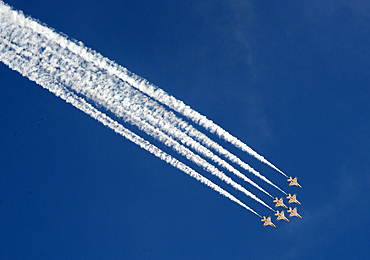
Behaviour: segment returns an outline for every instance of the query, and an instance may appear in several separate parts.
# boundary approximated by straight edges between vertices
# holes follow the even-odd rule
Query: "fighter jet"
[[[277,197],[273,200],[273,202],[277,202],[276,203],[275,207],[279,207],[279,206],[283,207],[288,208],[283,202],[283,198],[281,197],[279,201]]]
[[[278,220],[282,220],[282,219],[287,221],[290,222],[285,216],[284,214],[284,210],[283,210],[279,213],[278,209],[274,215],[277,216],[277,222]]]
[[[290,180],[289,186],[293,186],[294,185],[299,187],[302,188],[298,183],[297,181],[297,177],[296,176],[293,180],[291,176],[290,176],[288,180],[287,178],[288,183]]]
[[[290,204],[291,203],[296,203],[300,205],[302,204],[296,199],[296,195],[295,193],[292,197],[290,192],[289,195],[285,198],[289,199],[288,203]]]
[[[298,217],[302,219],[302,218],[297,212],[297,208],[296,206],[293,210],[290,206],[288,210],[286,211],[291,214],[288,216],[290,217],[296,216]]]
[[[271,221],[271,217],[269,216],[266,220],[266,218],[264,215],[263,218],[262,217],[261,222],[266,222],[262,225],[265,226],[269,225],[272,226],[276,228],[276,227]]]

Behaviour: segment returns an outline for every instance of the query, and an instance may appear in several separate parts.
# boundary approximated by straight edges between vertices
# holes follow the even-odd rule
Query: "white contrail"
[[[122,117],[127,121],[135,125],[148,134],[156,138],[175,150],[187,158],[223,180],[227,183],[232,185],[236,189],[244,193],[272,210],[270,207],[254,195],[238,184],[197,155],[195,155],[189,150],[168,137],[157,129],[139,119],[132,116],[130,112],[125,111],[121,108],[116,108],[121,110]],[[46,52],[36,53],[36,56],[38,64],[33,64],[30,60],[32,54],[22,48],[11,43],[7,42],[9,48],[7,51],[8,55],[13,48],[14,55],[20,55],[20,53],[28,59],[28,64],[23,66],[19,65],[20,71],[23,70],[22,75],[27,74],[31,78],[35,80],[38,79],[38,80],[49,77],[49,81],[55,82],[55,81],[65,84],[63,85],[74,87],[83,84],[81,83],[77,83],[72,74],[69,78],[68,72],[63,72],[67,75],[61,75],[51,66],[43,67],[39,64],[45,62],[45,57],[42,57]],[[17,26],[13,27],[7,24],[2,32],[5,32],[5,36],[9,36],[13,41],[17,38],[22,38],[23,42],[25,40],[25,36],[20,30],[16,31]],[[93,96],[99,92],[93,92],[94,88],[89,88],[91,92],[84,93],[87,97],[95,98],[94,101],[99,102],[100,97]],[[39,47],[33,41],[29,41],[31,37],[26,39],[30,45],[34,45],[30,49]],[[17,60],[16,57],[9,58],[5,54],[4,62],[12,60]],[[106,109],[110,107],[109,101],[104,103],[100,103],[100,105],[106,105]],[[96,88],[102,88],[101,84],[93,83]],[[66,64],[62,64],[68,71],[71,67]],[[49,70],[48,73],[37,71],[40,70]],[[103,95],[101,98],[104,102],[105,97]],[[52,57],[47,57],[47,60],[52,59]],[[3,43],[8,40],[2,39]],[[3,25],[7,23],[2,20]],[[109,83],[106,80],[103,84]],[[28,70],[28,74],[24,72]],[[86,86],[83,90],[87,90]],[[23,24],[19,23],[18,26]],[[40,40],[39,34],[38,36],[39,40]]]
[[[54,83],[48,82],[43,79],[35,78],[19,68],[21,62],[21,58],[13,60],[18,64],[8,63],[9,57],[4,58],[2,54],[5,54],[1,51],[0,52],[0,60],[4,62],[11,68],[19,72],[24,76],[35,82],[66,101],[105,125],[124,137],[129,140],[176,168],[180,170],[204,184],[248,210],[261,218],[259,214],[226,191],[186,165],[169,155],[139,136],[127,129],[117,122],[113,120],[105,114],[101,112],[88,103],[83,99],[77,96],[60,85]],[[4,46],[0,44],[0,51]],[[24,60],[23,62],[28,62],[28,60]]]
[[[104,74],[94,72],[93,76],[91,72],[97,69],[83,61],[79,62],[77,60],[71,61],[77,55],[69,55],[68,51],[64,49],[55,50],[57,47],[50,42],[46,42],[42,35],[38,35],[22,27],[15,27],[6,26],[7,29],[11,28],[12,41],[15,49],[26,50],[37,53],[42,58],[38,62],[43,62],[47,59],[50,63],[43,67],[51,69],[60,64],[58,76],[54,71],[54,77],[58,77],[61,82],[68,86],[74,86],[73,89],[92,99],[126,120],[140,128],[144,126],[143,130],[148,134],[159,139],[163,142],[167,143],[181,154],[183,147],[177,148],[179,145],[157,130],[148,125],[139,118],[149,118],[151,123],[168,133],[177,133],[176,137],[186,144],[203,154],[251,184],[266,194],[273,198],[270,194],[242,174],[224,161],[183,133],[175,128],[170,126],[162,119],[160,122],[148,114],[142,113],[143,96],[137,90],[132,91],[133,89],[124,85],[120,88],[115,87],[122,93],[130,97],[127,102],[123,102],[124,98],[116,100],[111,96],[116,94],[111,90],[106,90],[107,82],[109,87],[119,84],[119,82],[110,82],[112,76],[106,78]],[[209,168],[207,162],[202,160],[199,164],[206,169]],[[88,87],[85,86],[91,84],[91,79],[95,75],[94,82],[101,82],[101,84],[95,83]],[[138,100],[137,109],[132,107],[135,100]],[[132,114],[127,112],[132,111],[137,112]],[[80,84],[72,84],[77,81]],[[192,154],[188,155],[182,154],[185,156],[192,156]],[[82,73],[83,77],[79,77]]]
[[[216,133],[221,138],[237,147],[253,156],[262,162],[268,165],[282,174],[287,177],[288,176],[248,146],[204,116],[195,111],[191,107],[186,105],[181,101],[170,95],[161,89],[151,84],[146,80],[135,74],[128,71],[127,69],[104,57],[100,54],[90,49],[83,46],[82,42],[76,43],[69,40],[47,27],[41,25],[29,18],[22,18],[23,22],[27,21],[27,26],[28,26],[46,37],[50,37],[64,48],[67,48],[73,52],[82,56],[85,60],[93,62],[98,66],[105,69],[109,73],[115,75],[154,99],[166,105],[172,109],[180,113],[208,130],[212,133]]]
[[[125,110],[132,110],[134,100],[140,103],[139,105],[142,109],[136,109],[135,114],[136,115],[146,119],[151,124],[156,127],[159,127],[168,134],[176,138],[185,144],[194,149],[199,153],[211,158],[212,160],[265,193],[271,197],[273,197],[244,175],[235,169],[203,146],[196,142],[192,138],[188,138],[180,131],[178,131],[176,127],[181,127],[182,130],[190,136],[195,138],[200,142],[222,154],[227,158],[236,163],[243,168],[249,171],[263,180],[286,194],[286,193],[266,178],[232,154],[210,139],[205,135],[183,121],[179,119],[171,112],[167,111],[156,102],[142,96],[138,98],[133,98],[138,93],[128,93],[130,96],[129,104],[126,104]],[[85,58],[89,58],[94,63],[94,57],[87,55],[88,51],[80,50],[82,45],[77,46],[69,41],[65,42],[65,39],[50,29],[40,25],[36,22],[28,18],[21,17],[17,20],[24,25],[41,34],[35,38],[45,37],[51,38],[53,42],[59,43],[60,46],[68,46],[68,50],[74,51]],[[117,94],[113,97],[110,98],[107,95],[114,93],[111,88],[108,92],[103,93],[104,97],[103,102],[105,102],[109,99],[116,105],[117,103],[123,104],[124,97],[120,96]],[[73,65],[67,60],[68,54],[63,55],[64,60],[64,64]],[[132,88],[125,88],[129,90],[118,89],[121,92],[133,92]],[[153,109],[155,110],[156,118],[150,115]],[[99,62],[95,60],[95,64],[104,64],[104,62]],[[30,38],[36,35],[28,32]],[[103,66],[103,67],[108,70],[112,69],[108,66]],[[21,42],[27,42],[28,45],[30,41],[24,41],[24,36]],[[144,110],[149,106],[149,112]],[[176,126],[174,127],[170,127],[169,123]],[[162,122],[158,122],[158,118],[162,119]],[[163,123],[163,118],[167,119],[165,123]],[[77,66],[86,64],[79,64],[77,60]],[[51,46],[44,46],[45,49]],[[79,73],[84,74],[80,69]],[[69,67],[67,71],[71,72]],[[37,42],[41,42],[39,38]],[[103,91],[99,88],[99,92]],[[36,46],[30,46],[34,48]],[[163,124],[160,126],[157,124]]]
[[[177,142],[153,126],[143,121],[141,118],[134,115],[123,107],[114,107],[109,99],[105,91],[102,96],[96,89],[101,89],[106,84],[111,85],[118,84],[115,82],[110,82],[106,79],[101,78],[105,75],[101,74],[94,80],[91,87],[80,78],[76,78],[78,74],[72,66],[56,57],[62,64],[60,73],[51,64],[46,62],[46,59],[53,59],[54,53],[49,53],[45,51],[42,54],[30,52],[14,44],[17,40],[12,37],[12,43],[6,39],[2,39],[3,44],[6,44],[9,48],[6,50],[8,55],[3,58],[8,61],[16,59],[15,55],[24,56],[28,59],[28,64],[18,65],[25,71],[34,78],[44,78],[46,73],[42,73],[43,70],[49,70],[48,81],[57,82],[77,90],[85,96],[102,105],[107,109],[121,117],[124,121],[136,126],[142,131],[160,141],[202,168],[229,184],[233,187],[267,207],[272,209],[256,196],[234,181],[205,160]],[[16,32],[16,36],[34,47],[38,47],[34,41],[25,38],[20,32],[12,30]],[[62,57],[67,57],[68,53],[63,53]],[[92,75],[87,75],[88,79]],[[89,73],[86,70],[84,74]],[[67,66],[67,70],[63,69]]]
[[[98,75],[94,82],[101,82],[101,84],[96,84],[87,88],[85,87],[92,76],[90,67],[84,71],[79,64],[75,62],[68,62],[67,57],[70,57],[66,52],[63,56],[65,63],[68,67],[68,71],[64,71],[64,74],[69,74],[65,77],[70,79],[74,76],[73,82],[79,82],[79,84],[70,84],[72,89],[96,102],[112,112],[117,116],[139,127],[143,127],[143,131],[152,136],[159,139],[163,142],[169,142],[169,146],[174,147],[171,143],[173,143],[171,136],[179,140],[183,143],[206,157],[207,157],[252,185],[269,196],[273,198],[270,194],[237,170],[203,146],[172,125],[167,122],[172,118],[164,116],[158,116],[157,113],[158,104],[144,96],[139,92],[133,89],[129,86],[118,81],[114,81],[111,76],[103,74]],[[207,163],[202,160],[201,167],[208,168]],[[180,145],[180,150],[174,149],[181,154],[181,150],[186,149]],[[87,62],[83,62],[83,66],[87,66]],[[77,77],[82,74],[84,77]],[[134,120],[129,118],[136,118]],[[178,146],[176,142],[175,146]]]

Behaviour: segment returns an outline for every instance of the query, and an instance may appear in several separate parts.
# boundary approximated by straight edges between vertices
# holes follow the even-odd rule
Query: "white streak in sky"
[[[113,120],[105,114],[101,112],[88,103],[83,99],[77,96],[60,85],[45,81],[45,78],[33,78],[34,72],[29,73],[18,68],[23,66],[21,58],[17,59],[13,58],[14,63],[10,63],[8,57],[4,58],[3,54],[4,46],[0,44],[0,60],[5,61],[9,67],[19,72],[24,76],[29,78],[48,90],[74,106],[102,123],[116,132],[159,158],[211,188],[217,192],[233,201],[260,217],[260,215],[229,193],[220,187],[198,173],[186,165],[169,155],[139,136],[127,129],[117,122]],[[30,61],[28,60],[24,60],[23,63]]]
[[[139,76],[130,72],[125,68],[104,57],[100,54],[83,46],[82,41],[77,44],[69,40],[47,27],[43,26],[29,18],[21,18],[22,27],[27,20],[27,26],[37,32],[59,44],[63,48],[67,48],[74,53],[82,56],[87,61],[93,62],[95,64],[99,67],[105,69],[110,74],[115,75],[154,99],[164,104],[195,122],[208,130],[212,133],[216,133],[219,137],[230,143],[253,156],[262,162],[268,165],[282,174],[287,177],[288,176],[248,146],[211,121],[188,106],[181,101],[170,95],[161,89],[151,84],[147,81]],[[262,178],[257,173],[257,176],[266,181],[266,178]],[[279,189],[278,187],[269,182],[268,183]],[[202,144],[208,145],[209,141]],[[250,170],[254,175],[255,171]]]
[[[108,99],[109,92],[103,91],[98,91],[107,86],[113,86],[119,82],[111,82],[103,76],[105,74],[100,74],[95,78],[86,82],[86,81],[94,76],[89,74],[89,69],[82,73],[87,76],[83,80],[77,76],[80,74],[73,68],[73,64],[66,62],[64,58],[70,56],[66,53],[61,51],[58,52],[49,52],[46,49],[42,52],[30,52],[15,44],[20,40],[25,42],[33,48],[39,49],[37,42],[42,41],[39,37],[27,38],[18,30],[12,30],[11,39],[11,43],[6,39],[2,39],[3,44],[7,44],[8,48],[4,60],[10,61],[15,59],[14,54],[11,55],[13,49],[15,54],[24,56],[28,59],[28,63],[23,65],[19,65],[23,70],[28,71],[28,75],[34,80],[45,77],[45,73],[42,71],[49,70],[48,81],[57,82],[76,90],[80,93],[98,103],[121,117],[124,121],[136,126],[142,131],[160,141],[202,168],[224,181],[228,184],[272,210],[272,208],[242,186],[234,181],[205,160],[169,137],[158,129],[147,123],[139,117],[134,115],[129,111],[125,110],[126,107],[112,107],[112,103]],[[48,60],[57,60],[61,65],[58,71]],[[59,52],[63,55],[56,56]],[[134,98],[130,95],[130,99]],[[22,75],[26,74],[23,71]]]
[[[40,24],[31,18],[24,16],[22,12],[14,11],[0,0],[0,60],[29,79],[35,82],[133,142],[168,163],[193,177],[257,215],[261,216],[232,195],[179,161],[130,131],[104,113],[105,111],[137,127],[142,131],[158,140],[186,158],[268,208],[274,211],[270,206],[201,157],[193,153],[190,148],[228,170],[271,197],[271,195],[225,161],[220,158],[208,149],[212,149],[281,191],[286,193],[247,164],[167,109],[158,102],[178,112],[223,139],[267,164],[287,177],[285,174],[252,149],[211,121],[164,91],[96,52],[83,46],[82,42],[76,43]]]
[[[191,161],[232,186],[272,210],[273,209],[253,194],[227,176],[205,160],[177,142],[161,131],[165,128],[165,122],[159,129],[154,127],[141,119],[144,115],[130,112],[133,111],[141,111],[141,103],[135,108],[132,107],[132,100],[138,100],[143,99],[133,93],[130,87],[117,81],[113,77],[97,71],[90,62],[78,61],[78,56],[70,53],[67,49],[61,49],[60,46],[54,47],[51,41],[47,41],[42,35],[38,35],[23,28],[28,27],[26,21],[22,27],[17,26],[17,19],[11,18],[6,21],[4,15],[2,23],[6,29],[3,30],[2,34],[11,38],[12,44],[14,49],[20,49],[16,52],[21,52],[34,54],[38,64],[32,64],[34,69],[44,63],[47,62],[42,69],[52,69],[53,79],[85,96],[114,113],[131,124],[136,126],[141,130],[162,142]],[[213,154],[209,150],[203,153],[208,155],[227,169],[240,176],[242,174]],[[126,94],[125,102],[119,102],[111,99],[112,95],[118,95],[117,92]],[[273,197],[253,182],[247,179],[253,185],[271,197]],[[200,151],[200,145],[197,147],[192,147]],[[187,142],[193,141],[190,137]],[[174,131],[173,127],[169,132]]]
[[[5,28],[1,30],[2,37],[10,36],[12,42],[16,39],[22,39],[22,41],[27,42],[28,48],[24,46],[20,47],[4,38],[2,38],[2,61],[20,72],[44,87],[49,84],[57,84],[61,83],[72,88],[78,86],[80,92],[90,89],[91,91],[84,94],[99,103],[100,98],[104,102],[99,104],[105,106],[109,109],[111,103],[106,101],[106,95],[110,92],[98,92],[106,84],[112,83],[107,80],[99,84],[100,80],[94,79],[94,75],[88,75],[90,79],[91,88],[82,88],[83,84],[76,81],[75,75],[80,75],[77,73],[82,71],[73,71],[74,75],[69,75],[64,70],[70,70],[69,64],[64,61],[60,61],[61,57],[52,57],[54,53],[50,53],[49,57],[45,57],[45,51],[49,46],[38,52],[28,52],[42,46],[37,46],[37,40],[41,40],[42,36],[32,33],[28,35],[29,30],[22,33],[22,29],[27,23],[22,14],[18,14],[14,11],[7,11],[11,14],[6,18],[12,20],[13,24],[7,20],[6,21],[4,9],[1,5],[2,19],[1,23]],[[235,188],[241,191],[272,210],[269,206],[259,199],[254,195],[225,175],[200,157],[194,154],[189,150],[167,136],[162,132],[138,118],[134,116],[129,112],[121,108],[120,115],[127,121],[135,125],[148,134],[158,139],[184,156],[195,163],[201,166],[206,170],[217,176]],[[56,58],[61,63],[59,67],[47,66],[42,66],[45,62]],[[27,60],[27,63],[21,62],[17,65],[14,61],[17,61],[21,55]],[[65,50],[60,50],[59,54],[63,56]],[[20,15],[23,21],[17,23]],[[103,93],[103,96],[96,96],[97,93]],[[61,92],[60,87],[56,94]],[[114,109],[120,109],[118,106]],[[88,73],[86,71],[81,73]],[[11,54],[13,51],[13,57]]]
[[[164,132],[195,150],[199,153],[207,157],[252,185],[271,197],[273,197],[259,186],[237,170],[203,146],[204,145],[213,149],[227,158],[258,177],[264,181],[278,189],[285,194],[286,193],[258,172],[202,133],[184,121],[176,117],[176,115],[168,111],[154,101],[136,92],[131,88],[127,88],[123,89],[118,86],[114,86],[117,90],[112,89],[110,85],[108,90],[96,89],[105,97],[100,100],[106,104],[109,103],[110,108],[117,110],[117,105],[121,106],[125,105],[125,110],[129,110],[139,117],[144,119],[153,126],[159,128]],[[41,25],[29,18],[17,17],[17,21],[24,27],[31,28],[33,33],[28,32],[24,32],[24,28],[15,28],[23,33],[28,33],[30,40],[37,38],[39,45],[45,43],[34,35],[35,32],[50,40],[49,44],[56,43],[62,49],[54,51],[54,55],[58,52],[71,51],[84,59],[82,63],[90,61],[93,65],[88,68],[92,72],[97,74],[97,78],[107,76],[98,71],[102,69],[107,73],[121,78],[130,83],[137,81],[138,76],[134,75],[134,79],[128,79],[126,74],[122,76],[122,72],[130,73],[125,69],[103,57],[94,51],[83,47],[82,42],[78,45],[55,32],[51,29]],[[63,61],[59,63],[61,69],[65,65],[70,66],[66,68],[70,74],[72,72],[70,67],[74,65],[75,70],[78,70],[79,74],[70,75],[70,78],[81,76],[79,80],[86,78],[86,74],[82,68],[87,64],[81,64],[76,56],[72,57],[69,53],[63,53]],[[157,88],[141,78],[141,83],[150,88]],[[23,36],[23,40],[17,44],[28,43],[30,42],[25,40],[25,36]],[[135,105],[141,108],[139,109],[135,108],[135,111],[131,111]],[[155,93],[162,93],[159,88]],[[121,93],[125,92],[125,96],[116,92],[118,91]],[[152,97],[158,100],[158,95]],[[44,48],[52,47],[44,45]],[[43,53],[44,50],[37,50]],[[67,59],[71,57],[75,60]],[[186,135],[193,138],[187,138]],[[25,47],[30,49],[30,46]],[[129,99],[126,98],[129,94]],[[184,131],[183,133],[179,129]]]

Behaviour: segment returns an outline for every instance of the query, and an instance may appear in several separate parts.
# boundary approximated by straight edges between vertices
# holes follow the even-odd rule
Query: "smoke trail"
[[[100,54],[83,46],[82,41],[77,44],[56,33],[51,29],[41,25],[31,19],[27,18],[27,26],[28,26],[43,35],[54,39],[62,48],[67,48],[73,52],[82,56],[85,60],[93,62],[98,66],[107,70],[107,72],[115,75],[154,99],[164,104],[188,118],[194,122],[204,127],[212,133],[216,133],[221,138],[253,156],[262,162],[268,165],[282,174],[287,177],[288,176],[248,146],[211,121],[188,106],[181,101],[170,95],[161,89],[151,84],[141,77],[130,72],[125,68],[104,57]],[[21,18],[23,23],[25,19]]]
[[[271,195],[257,185],[228,164],[216,156],[210,151],[194,141],[183,133],[175,128],[169,126],[161,117],[161,124],[142,109],[143,97],[139,92],[133,93],[132,89],[124,84],[121,88],[114,86],[122,93],[130,97],[126,103],[121,100],[113,100],[112,94],[114,90],[106,90],[100,86],[104,85],[113,86],[121,83],[112,80],[112,76],[106,78],[104,74],[95,72],[93,76],[91,72],[97,70],[94,66],[90,66],[87,62],[75,60],[70,62],[77,55],[72,55],[65,49],[61,49],[42,38],[42,35],[38,35],[29,30],[19,27],[13,28],[7,25],[7,28],[11,28],[12,41],[20,46],[13,46],[20,52],[28,50],[32,53],[38,53],[42,59],[38,60],[39,63],[48,60],[48,64],[43,66],[46,68],[51,68],[59,66],[60,73],[54,72],[54,77],[56,77],[67,86],[74,86],[74,89],[110,110],[121,117],[140,128],[144,125],[143,129],[146,133],[155,137],[164,142],[169,139],[157,130],[147,125],[138,118],[149,118],[151,123],[155,125],[169,134],[177,133],[176,137],[186,144],[203,154],[209,157],[220,165],[224,167],[245,180],[271,197]],[[91,84],[91,78],[100,85],[95,83],[85,88],[80,86]],[[133,109],[133,104],[136,99],[137,107]],[[208,168],[208,166],[201,162],[201,164],[204,168]],[[128,111],[134,111],[135,113],[127,115]],[[155,103],[148,105],[156,107]],[[79,84],[73,84],[73,82],[79,82]],[[58,76],[57,74],[63,74],[63,76]],[[83,78],[78,76],[83,74]],[[24,36],[26,33],[29,37]],[[134,120],[129,118],[137,118]],[[170,145],[173,143],[171,139]],[[175,150],[179,151],[177,147]]]
[[[106,100],[107,96],[100,95],[96,89],[101,89],[103,85],[107,84],[110,86],[118,83],[115,82],[110,82],[104,78],[102,80],[103,74],[98,75],[90,87],[86,84],[83,86],[85,82],[75,76],[78,75],[70,65],[63,60],[56,58],[61,64],[60,73],[54,70],[52,65],[50,63],[44,64],[46,62],[46,58],[52,58],[52,54],[45,51],[40,55],[33,57],[34,53],[25,51],[20,47],[12,43],[5,39],[3,39],[3,43],[8,45],[7,54],[5,57],[8,61],[15,60],[14,54],[10,55],[13,49],[16,54],[25,56],[27,59],[27,64],[19,65],[25,71],[34,78],[46,78],[44,70],[49,70],[48,81],[58,82],[76,89],[85,96],[92,99],[121,117],[124,121],[136,126],[142,131],[160,141],[202,168],[229,184],[236,189],[242,192],[248,196],[254,199],[263,205],[271,209],[270,207],[250,192],[227,176],[222,172],[199,156],[195,154],[172,139],[159,130],[145,122],[139,117],[135,116],[129,111],[125,110],[125,107],[113,107],[111,102]],[[23,35],[17,31],[12,31],[18,38],[25,39]],[[35,41],[28,40],[27,43],[37,47],[34,43]],[[63,53],[62,57],[67,57],[68,53]],[[23,52],[27,54],[32,56],[23,55]],[[68,70],[62,70],[65,66]],[[90,79],[90,74],[86,76]]]
[[[24,76],[28,77],[35,82],[66,101],[66,102],[71,104],[75,107],[89,115],[122,136],[143,148],[157,157],[192,177],[226,197],[258,216],[261,217],[259,214],[226,191],[186,165],[169,155],[139,136],[127,129],[117,122],[112,119],[89,104],[83,99],[77,96],[60,85],[54,83],[46,82],[37,78],[34,78],[25,72],[19,69],[21,59],[17,59],[17,64],[8,63],[9,59],[3,57],[3,47],[1,43],[0,48],[0,59],[11,68],[19,72]]]
[[[128,94],[130,97],[130,102],[127,102],[125,109],[132,111],[133,103],[135,99],[141,108],[134,111],[136,115],[147,120],[152,125],[160,128],[168,134],[174,137],[195,150],[199,153],[207,156],[220,165],[265,193],[271,197],[273,197],[245,176],[207,149],[192,139],[187,137],[175,127],[179,127],[191,137],[193,137],[203,144],[214,149],[219,153],[225,155],[225,157],[234,162],[284,193],[286,193],[266,178],[260,174],[248,165],[213,141],[203,134],[192,127],[185,122],[179,119],[171,112],[166,111],[165,109],[155,102],[142,96],[140,97],[133,97],[136,95],[131,88],[127,88],[127,90],[119,89],[122,92],[133,92]],[[57,42],[61,46],[68,46],[69,49],[85,57],[87,52],[79,46],[63,38],[58,34],[54,33],[51,29],[42,26],[28,18],[21,17],[17,19],[25,26],[29,27],[43,35],[45,35],[52,39],[53,42]],[[122,105],[122,101],[124,96],[119,99],[119,95],[116,95],[108,99],[114,98],[113,103]],[[68,62],[67,57],[69,57],[68,53],[63,53],[64,63],[62,60],[61,68],[64,65],[71,65],[71,62]],[[113,94],[111,89],[109,92],[103,93],[104,97],[101,101],[103,102],[107,102],[109,94]],[[150,115],[150,111],[146,111],[144,109],[155,110],[156,118]],[[166,118],[166,123],[158,122],[157,118]],[[97,64],[104,64],[105,57],[102,62],[95,60]],[[28,32],[30,38],[35,36],[35,34]],[[109,66],[103,66],[105,69],[110,70]],[[94,61],[91,56],[87,55],[90,60]],[[76,64],[82,67],[87,64]],[[96,68],[88,68],[96,72]],[[51,47],[46,45],[42,48],[46,48]],[[62,48],[65,50],[60,50],[61,52],[66,51],[66,48]],[[168,124],[175,125],[171,128]],[[79,74],[86,74],[80,71],[79,71]],[[73,74],[69,76],[73,79]],[[30,48],[29,44],[26,49]],[[17,28],[14,29],[16,32]]]
[[[158,130],[144,122],[138,118],[132,116],[130,112],[124,110],[120,106],[120,112],[125,121],[127,121],[135,125],[148,134],[156,138],[175,150],[187,158],[231,185],[236,189],[244,193],[272,210],[269,206],[255,196],[240,185],[236,183],[230,178],[205,161],[205,160],[198,156],[193,154],[190,150],[182,146]],[[38,79],[38,83],[45,81],[60,82],[67,86],[79,86],[76,82],[79,78],[75,79],[74,76],[79,74],[74,72],[71,76],[64,72],[65,75],[61,75],[56,72],[56,69],[51,66],[42,67],[41,64],[45,62],[45,58],[38,52],[39,56],[31,60],[32,51],[31,53],[18,46],[7,42],[9,48],[6,55],[3,58],[4,63],[11,64],[10,60],[16,61],[17,57],[10,57],[11,48],[13,49],[14,55],[21,54],[26,57],[28,61],[28,65],[22,64],[18,64],[19,71],[23,74],[34,80]],[[16,31],[17,25],[14,29],[8,25],[4,31],[6,36],[11,36],[10,39],[20,38],[25,39],[25,37],[20,30]],[[101,88],[102,84],[95,84],[93,85],[97,88],[89,88],[90,92],[84,93],[87,97],[91,96],[93,98],[98,92],[94,92],[95,89]],[[33,46],[27,49],[39,48],[35,42],[31,40],[27,42]],[[65,66],[68,71],[72,68],[61,61],[61,69]],[[109,108],[110,104],[107,102],[102,104]],[[99,96],[95,97],[95,101],[99,102]],[[39,64],[31,64],[36,60]],[[47,59],[52,59],[53,57],[48,56]],[[43,55],[47,54],[46,52],[42,52]],[[104,95],[100,98],[104,100]],[[41,37],[39,34],[35,37]],[[4,38],[3,40],[4,44],[6,41]],[[42,70],[48,70],[46,73]],[[18,65],[14,65],[15,69]],[[102,83],[110,83],[106,81]],[[50,79],[44,79],[48,77]]]
[[[178,145],[170,145],[174,141],[168,136],[171,136],[179,140],[184,144],[192,148],[200,154],[204,155],[260,190],[269,196],[273,198],[270,194],[263,189],[237,170],[203,146],[196,142],[171,124],[167,123],[172,119],[169,117],[163,116],[158,116],[157,109],[160,105],[149,99],[125,84],[123,84],[119,81],[114,81],[113,76],[108,76],[104,74],[99,74],[93,82],[102,82],[98,85],[94,85],[89,88],[84,87],[83,84],[86,84],[87,79],[91,78],[91,73],[88,69],[82,72],[81,65],[66,61],[68,54],[63,55],[65,63],[69,65],[67,73],[70,79],[73,75],[84,74],[84,77],[75,78],[73,82],[79,82],[79,84],[71,84],[72,89],[94,101],[99,104],[103,104],[104,107],[112,112],[117,116],[132,124],[137,126],[150,135],[164,142],[166,142],[178,152],[181,153],[185,148],[181,146],[180,151],[173,147]],[[207,163],[203,160],[200,165],[205,168],[208,168]],[[108,88],[114,85],[113,89]],[[129,118],[136,118],[134,120]],[[85,61],[84,65],[87,66]],[[143,121],[144,118],[147,122]]]

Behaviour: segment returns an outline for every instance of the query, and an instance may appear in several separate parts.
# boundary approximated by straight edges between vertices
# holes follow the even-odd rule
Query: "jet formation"
[[[275,206],[276,208],[281,207],[288,209],[285,212],[290,213],[288,218],[296,217],[303,219],[302,218],[298,213],[297,207],[291,208],[293,207],[288,207],[284,204],[284,200],[282,196],[279,200],[278,197],[274,197],[276,198],[272,201],[277,204]],[[278,209],[273,216],[277,216],[277,221],[282,220],[286,220],[284,221],[290,222],[290,221],[285,215],[285,213],[283,209],[280,213]],[[295,192],[292,196],[290,192],[286,198],[287,199],[289,204],[294,203],[301,205],[301,204],[297,199],[297,195]],[[298,184],[297,177],[293,178],[290,176],[287,180],[289,183],[290,181],[289,186],[297,186],[301,188],[302,188],[302,186]],[[270,215],[267,219],[264,215],[260,222],[264,222],[263,226],[267,226],[269,225],[275,227],[277,227],[272,223]]]

